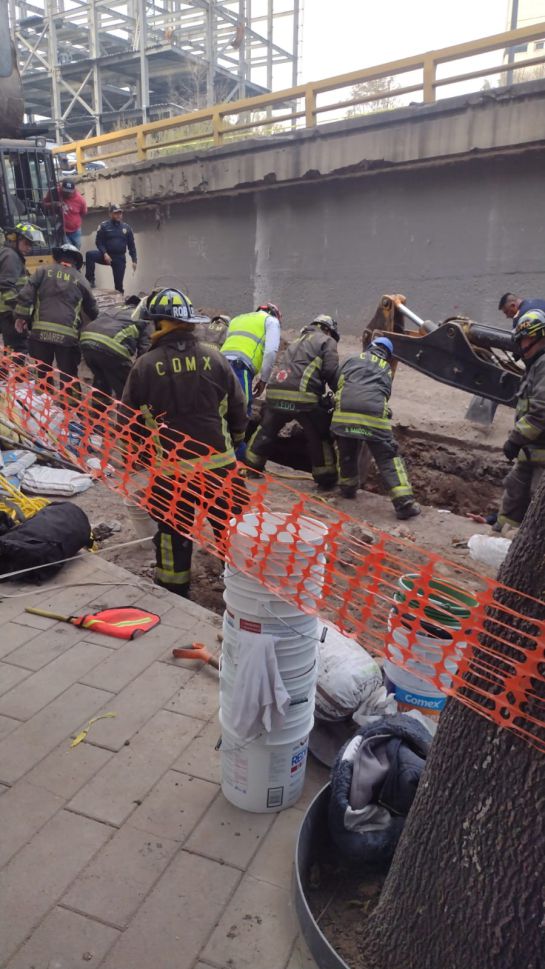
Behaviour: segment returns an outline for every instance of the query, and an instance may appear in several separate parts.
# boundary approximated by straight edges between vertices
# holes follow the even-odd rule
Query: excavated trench
[[[462,441],[405,427],[396,427],[395,435],[406,462],[415,494],[421,503],[445,509],[463,516],[472,513],[484,514],[497,510],[502,489],[502,481],[507,469],[501,450],[480,442]],[[271,460],[294,469],[310,471],[310,466],[302,429],[295,421],[283,429],[271,452]],[[372,460],[365,486],[366,490],[376,493],[383,493],[383,487]]]

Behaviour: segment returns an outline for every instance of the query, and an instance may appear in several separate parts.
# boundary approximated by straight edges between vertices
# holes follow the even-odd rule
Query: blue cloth
[[[535,299],[527,299],[523,300],[516,315],[513,319],[513,330],[524,314],[529,311],[538,309],[545,312],[545,300],[537,298]]]
[[[80,228],[71,232],[65,234],[67,242],[70,243],[80,249],[81,247],[82,232]]]

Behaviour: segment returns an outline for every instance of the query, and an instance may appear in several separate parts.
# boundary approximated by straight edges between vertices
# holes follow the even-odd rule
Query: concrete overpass
[[[87,236],[83,248],[92,247],[95,228],[111,199],[123,203],[137,239],[139,265],[134,282],[128,268],[126,290],[176,283],[186,288],[196,305],[240,313],[268,297],[281,305],[287,325],[300,325],[317,312],[332,312],[348,332],[359,332],[383,292],[403,292],[419,315],[436,319],[462,313],[486,322],[496,322],[498,296],[507,289],[533,296],[545,295],[545,81],[541,80],[324,125],[286,135],[259,137],[200,152],[187,152],[130,164],[97,177],[87,176],[81,186],[92,210],[84,226]],[[98,266],[97,285],[109,285],[111,272]]]

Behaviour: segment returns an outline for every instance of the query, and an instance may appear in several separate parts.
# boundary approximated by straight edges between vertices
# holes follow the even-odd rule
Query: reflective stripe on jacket
[[[285,410],[309,410],[315,407],[328,386],[332,389],[336,389],[336,375],[339,363],[336,341],[315,325],[304,329],[299,337],[284,350],[274,368],[266,392],[266,402],[272,409]]]
[[[531,362],[521,383],[517,398],[515,425],[509,436],[510,440],[522,449],[519,455],[519,460],[523,461],[527,460],[541,464],[545,462],[545,350],[542,350]]]
[[[176,329],[158,338],[151,349],[137,360],[129,375],[122,398],[127,405],[142,412],[144,422],[150,427],[157,421],[168,427],[160,441],[163,448],[171,446],[176,431],[214,449],[218,454],[208,454],[205,446],[200,454],[195,445],[189,445],[180,457],[180,465],[182,472],[197,466],[212,470],[232,464],[235,459],[233,445],[243,439],[247,421],[246,404],[240,385],[228,360],[216,349],[204,343],[193,333]]]
[[[9,310],[13,310],[18,292],[25,283],[29,275],[26,269],[24,257],[16,250],[10,246],[6,245],[0,248],[0,312],[5,312]]]
[[[388,415],[388,402],[391,394],[392,382],[392,372],[389,362],[379,355],[367,350],[356,356],[349,358],[341,367],[338,373],[337,391],[335,395],[335,408],[332,419],[332,430],[341,436],[368,437],[378,433],[391,432],[391,421]]]
[[[131,308],[123,307],[110,314],[102,312],[94,321],[86,323],[82,328],[80,336],[80,342],[82,350],[88,349],[101,351],[129,360],[135,353],[139,356],[149,348],[150,342],[147,332],[148,326],[147,321],[133,320]]]
[[[66,346],[76,346],[78,342],[82,310],[91,320],[98,316],[98,308],[90,287],[87,281],[75,267],[56,264],[52,266],[40,267],[29,279],[19,294],[15,311],[16,316],[28,321],[34,338]]]
[[[253,313],[243,314],[236,317],[230,323],[225,341],[221,349],[222,353],[230,356],[237,357],[251,369],[255,376],[261,371],[264,354],[267,312],[257,311]]]

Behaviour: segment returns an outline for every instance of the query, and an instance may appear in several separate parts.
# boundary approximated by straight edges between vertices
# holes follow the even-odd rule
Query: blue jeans
[[[251,416],[253,396],[252,389],[253,377],[253,373],[247,365],[238,360],[231,360],[230,358],[229,362],[242,388],[247,405],[247,413],[249,418]]]
[[[247,405],[247,413],[249,418],[251,416],[253,395],[252,391],[253,373],[250,368],[239,360],[231,360],[230,358],[229,362],[242,388]],[[242,441],[235,449],[235,454],[238,460],[243,461],[246,451],[246,442]]]
[[[68,242],[80,249],[81,247],[82,232],[81,228],[69,233],[67,232],[65,233],[66,239]]]

